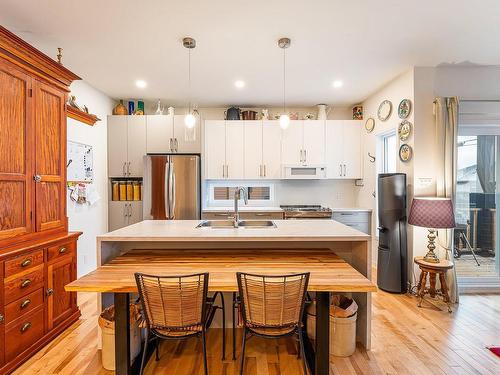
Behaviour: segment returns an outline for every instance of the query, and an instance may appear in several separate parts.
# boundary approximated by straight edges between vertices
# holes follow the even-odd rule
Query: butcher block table
[[[66,290],[70,291],[103,293],[102,306],[115,303],[115,340],[116,374],[132,374],[130,355],[130,333],[128,328],[130,293],[137,293],[134,272],[162,275],[178,275],[209,272],[209,291],[237,292],[236,272],[243,272],[272,275],[311,272],[308,291],[316,292],[317,310],[316,338],[314,350],[305,334],[307,363],[313,374],[329,375],[329,306],[331,293],[351,292],[358,305],[357,340],[368,349],[370,348],[371,322],[371,292],[376,291],[376,286],[371,282],[370,237],[334,221],[313,221],[307,220],[275,221],[277,228],[267,229],[227,229],[195,228],[199,221],[145,221],[98,237],[98,258],[101,264],[96,270],[67,285]]]

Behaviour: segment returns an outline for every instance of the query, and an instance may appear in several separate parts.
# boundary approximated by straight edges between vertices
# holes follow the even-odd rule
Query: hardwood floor
[[[368,352],[358,348],[355,354],[348,358],[331,357],[331,374],[500,374],[500,360],[484,348],[488,345],[500,345],[500,295],[463,295],[459,306],[455,306],[452,314],[446,313],[446,307],[442,302],[424,303],[423,308],[416,308],[417,298],[406,295],[393,295],[383,292],[374,293],[372,350]],[[100,366],[100,354],[97,348],[97,324],[96,299],[94,294],[81,294],[79,300],[82,311],[82,319],[17,370],[15,375],[68,374],[113,374]],[[246,375],[301,374],[300,363],[296,357],[295,343],[292,339],[275,341],[252,338],[247,343]],[[199,340],[192,339],[184,342],[164,342],[161,347],[161,360],[157,363],[152,358],[146,370],[146,374],[170,374],[177,375],[202,374],[201,347]],[[221,337],[219,330],[210,330],[208,336],[210,374],[237,374],[239,361],[230,361],[230,338],[226,361],[220,361]]]

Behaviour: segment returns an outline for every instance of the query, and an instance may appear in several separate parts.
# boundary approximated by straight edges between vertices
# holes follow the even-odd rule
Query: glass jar
[[[120,200],[119,185],[119,181],[114,180],[110,183],[112,184],[112,201],[118,201]]]
[[[136,201],[140,201],[141,199],[141,182],[137,181],[136,180],[133,184],[133,200]]]
[[[126,186],[127,182],[125,181],[119,181],[119,200],[122,201],[126,201],[127,199]]]
[[[133,199],[133,181],[127,181],[126,188],[126,200],[128,201],[132,201]]]

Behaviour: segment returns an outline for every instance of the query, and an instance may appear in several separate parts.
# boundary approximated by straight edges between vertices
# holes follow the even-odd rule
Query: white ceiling
[[[183,105],[187,99],[187,51],[180,42],[185,35],[197,39],[197,47],[192,54],[192,97],[200,106],[247,105],[279,105],[282,100],[282,52],[277,46],[277,38],[284,36],[290,37],[293,43],[287,53],[287,100],[289,105],[311,105],[322,102],[339,105],[360,102],[384,83],[413,66],[435,66],[442,63],[457,63],[468,61],[478,64],[495,65],[500,64],[500,51],[498,39],[500,32],[500,1],[440,0],[361,0],[355,1],[335,0],[297,1],[293,0],[253,1],[231,0],[186,0],[182,1],[98,0],[75,1],[61,0],[0,0],[0,23],[55,58],[57,47],[64,47],[64,64],[91,84],[114,98],[164,99],[168,104]],[[149,85],[143,90],[135,87],[135,79],[145,79]],[[238,78],[246,81],[246,88],[238,91],[233,84]],[[338,78],[344,82],[343,88],[334,89],[331,83]]]

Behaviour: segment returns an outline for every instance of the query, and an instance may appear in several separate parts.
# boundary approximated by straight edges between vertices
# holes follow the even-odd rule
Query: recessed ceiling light
[[[343,86],[343,82],[339,80],[335,80],[332,85],[333,85],[334,88],[339,88]]]
[[[239,89],[244,88],[245,86],[245,82],[242,80],[238,80],[234,82],[235,87]]]
[[[142,80],[136,80],[136,82],[135,83],[138,88],[142,88],[141,89],[146,87],[147,85],[146,81]]]

